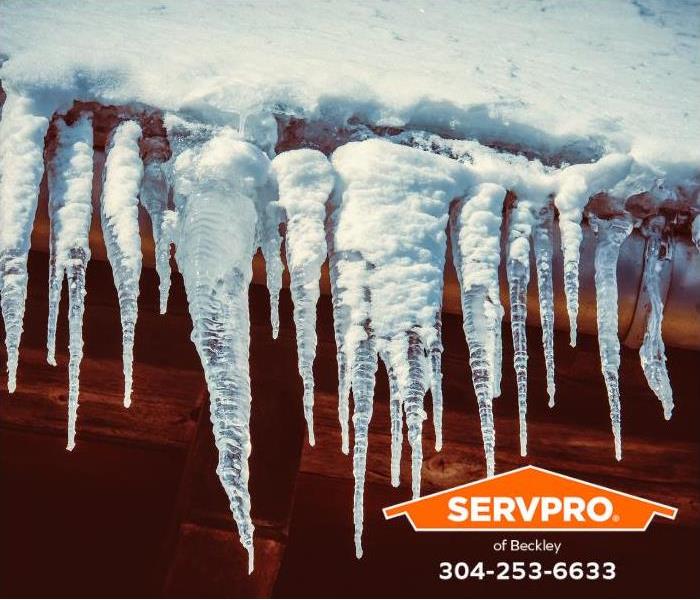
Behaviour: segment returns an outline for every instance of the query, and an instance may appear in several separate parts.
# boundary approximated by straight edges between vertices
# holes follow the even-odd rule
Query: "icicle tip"
[[[355,554],[357,559],[361,559],[363,556],[363,551],[361,539],[361,536],[356,536],[355,539]]]
[[[248,575],[252,574],[254,567],[254,546],[252,542],[245,546],[248,554]]]

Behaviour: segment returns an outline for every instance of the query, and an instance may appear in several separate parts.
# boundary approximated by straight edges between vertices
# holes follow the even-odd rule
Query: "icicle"
[[[391,435],[391,459],[390,468],[391,482],[393,487],[398,487],[400,484],[400,468],[403,440],[403,408],[397,378],[388,355],[385,351],[382,355],[382,360],[386,368],[390,392],[390,413]]]
[[[353,473],[355,482],[353,508],[355,534],[354,535],[356,554],[357,559],[363,556],[362,543],[363,521],[364,513],[363,504],[368,444],[368,432],[373,410],[373,399],[375,380],[375,375],[377,368],[377,352],[375,338],[368,324],[365,324],[365,339],[360,339],[354,352],[351,371],[353,402],[354,406],[353,413],[354,440],[353,459]]]
[[[663,218],[655,218],[647,229],[647,244],[643,276],[643,286],[649,301],[649,309],[643,343],[639,352],[643,371],[650,387],[661,402],[666,420],[671,418],[674,405],[673,394],[666,365],[665,346],[662,338],[663,306],[659,286],[659,275],[663,267],[661,262],[670,258],[665,251],[666,247],[662,239]]]
[[[92,214],[93,134],[92,123],[89,117],[83,115],[70,127],[61,119],[56,120],[57,136],[57,146],[48,167],[49,211],[51,222],[47,362],[55,366],[55,347],[56,327],[64,275],[67,275],[69,304],[69,380],[67,449],[72,450],[75,446],[76,427],[79,391],[79,375],[83,344],[82,329],[84,308],[86,267],[90,259],[89,233]]]
[[[294,306],[294,317],[296,329],[299,372],[302,378],[304,390],[303,403],[310,445],[314,445],[313,419],[314,387],[313,365],[316,352],[316,306],[320,294],[319,283],[322,265],[327,255],[325,233],[326,203],[334,187],[334,174],[326,157],[320,151],[304,149],[279,154],[272,162],[272,170],[277,180],[280,204],[285,210],[287,219],[286,232],[286,256],[291,278],[291,293]]]
[[[339,412],[342,428],[347,414],[347,385],[350,377],[355,408],[353,419],[355,434],[354,466],[355,474],[355,519],[357,554],[361,555],[362,498],[365,473],[367,432],[371,415],[371,392],[378,353],[387,362],[393,388],[392,403],[392,481],[397,484],[401,441],[401,407],[406,418],[412,453],[412,488],[414,495],[419,495],[422,457],[422,423],[425,418],[424,397],[428,388],[440,385],[430,377],[438,365],[441,346],[438,315],[441,309],[448,203],[463,190],[468,175],[464,167],[452,160],[377,139],[345,144],[333,153],[332,162],[339,178],[328,226],[335,327],[339,369]],[[372,386],[362,377],[362,389],[357,389],[357,372],[372,373]],[[438,411],[441,397],[436,393]],[[348,435],[343,431],[344,445]]]
[[[39,188],[44,169],[43,155],[44,139],[52,110],[40,110],[31,99],[9,92],[3,107],[0,127],[0,307],[4,321],[7,356],[8,390],[12,394],[16,388],[16,375],[18,364],[20,339],[22,332],[28,281],[27,264],[31,233],[38,200]]]
[[[344,263],[345,257],[339,253],[333,252],[333,228],[328,226],[327,235],[327,246],[329,254],[329,270],[331,286],[334,334],[336,346],[336,355],[338,370],[338,415],[341,432],[341,449],[344,454],[349,454],[349,397],[350,391],[349,358],[345,343],[350,324],[350,308],[342,300],[343,289],[339,284],[342,276],[338,265]]]
[[[276,202],[268,201],[260,209],[260,220],[258,225],[259,235],[259,244],[265,261],[266,273],[266,280],[270,303],[270,319],[273,339],[277,339],[279,332],[279,299],[282,283],[284,267],[281,256],[282,237],[279,228],[284,219],[283,212]],[[261,197],[272,198],[272,193],[266,188],[260,192]]]
[[[155,255],[156,269],[159,279],[160,307],[160,313],[164,315],[167,311],[167,306],[171,282],[170,253],[171,238],[168,234],[168,228],[165,222],[165,215],[168,208],[168,201],[170,189],[165,163],[161,159],[146,161],[140,193],[140,201],[150,216],[155,247]]]
[[[597,312],[598,339],[602,370],[608,394],[612,427],[615,443],[615,454],[618,461],[622,459],[621,430],[621,410],[619,386],[620,345],[618,335],[618,306],[617,265],[621,246],[632,230],[632,224],[628,218],[616,217],[609,220],[605,220],[592,216],[590,220],[591,226],[597,235],[597,242],[595,254],[595,277]]]
[[[443,348],[441,336],[441,332],[442,326],[440,314],[437,314],[435,325],[436,337],[430,347],[429,353],[430,359],[430,386],[432,399],[433,417],[433,423],[435,438],[435,452],[441,451],[443,443],[443,433],[442,428],[443,406],[441,359]],[[400,448],[399,450],[399,461],[400,459]]]
[[[595,163],[573,165],[562,170],[558,175],[559,181],[558,191],[555,196],[555,204],[559,213],[559,225],[564,266],[564,284],[570,327],[570,346],[576,347],[579,292],[579,271],[580,247],[583,237],[581,223],[584,208],[591,196],[595,193],[606,190],[621,182],[629,172],[634,161],[628,155],[610,154]]]
[[[473,382],[478,404],[487,466],[487,476],[493,476],[495,469],[495,434],[492,409],[496,332],[502,310],[498,296],[494,293],[498,284],[498,268],[500,261],[500,232],[502,207],[506,191],[497,184],[481,184],[472,190],[467,199],[458,201],[451,210],[450,227],[454,261],[460,284],[465,335],[468,343]]]
[[[516,204],[509,213],[508,230],[508,244],[507,273],[509,288],[511,323],[514,353],[514,366],[516,374],[520,436],[520,455],[527,456],[527,426],[526,422],[527,404],[527,346],[526,329],[527,307],[527,288],[530,277],[530,240],[534,218],[532,203],[523,199],[518,199]]]
[[[492,366],[493,364],[492,374],[493,398],[501,397],[502,361],[503,357],[502,336],[502,325],[504,314],[504,310],[500,302],[500,288],[496,285],[492,285],[489,294],[493,298],[498,298],[498,302],[494,309],[493,339],[492,358]]]
[[[555,383],[554,374],[555,370],[554,355],[554,301],[552,272],[553,246],[552,238],[553,232],[553,207],[551,203],[547,203],[539,212],[533,234],[534,249],[537,274],[537,279],[540,315],[546,372],[549,406],[553,408],[555,401]]]
[[[131,402],[134,336],[138,310],[139,280],[141,271],[142,259],[138,219],[138,195],[143,175],[143,164],[140,156],[139,145],[141,127],[135,121],[125,121],[117,126],[111,136],[108,146],[104,171],[101,201],[101,216],[103,235],[119,301],[122,330],[124,385],[124,406],[129,407]]]
[[[248,290],[252,275],[252,259],[256,246],[256,200],[268,177],[269,161],[256,147],[237,139],[237,133],[230,128],[223,128],[207,141],[194,136],[190,149],[186,147],[174,161],[175,198],[179,216],[179,232],[176,259],[184,279],[193,325],[192,337],[203,365],[210,396],[211,413],[215,442],[219,452],[217,472],[228,497],[241,542],[249,554],[249,571],[253,568],[253,525],[250,514],[248,458],[251,450],[249,427],[251,398],[249,370],[250,325],[248,307]]]
[[[391,366],[392,373],[396,380],[398,394],[401,400],[401,404],[407,423],[407,436],[411,449],[412,494],[415,499],[420,496],[421,472],[423,455],[422,448],[422,424],[426,417],[424,406],[424,397],[430,382],[430,359],[420,335],[415,331],[410,331],[404,334],[399,334],[388,342],[385,353]]]

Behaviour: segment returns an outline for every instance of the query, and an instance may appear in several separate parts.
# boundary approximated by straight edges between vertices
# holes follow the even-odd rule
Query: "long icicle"
[[[435,452],[441,451],[443,444],[443,403],[442,380],[442,353],[444,349],[442,343],[442,323],[440,314],[436,314],[435,326],[436,338],[430,346],[429,352],[430,364],[430,385],[432,400],[433,420],[433,424],[435,439]]]
[[[508,221],[508,256],[506,265],[510,300],[511,325],[514,353],[514,367],[516,375],[520,436],[520,454],[525,457],[527,453],[527,361],[528,363],[526,324],[527,312],[527,289],[530,278],[530,240],[534,218],[532,204],[526,199],[519,198],[516,205],[510,211]]]
[[[51,111],[40,111],[32,100],[8,91],[0,122],[0,310],[4,320],[7,357],[7,386],[10,393],[15,392],[20,340],[22,333],[28,282],[27,263],[32,228],[37,206],[40,183],[44,172],[43,149]]]
[[[590,220],[591,226],[597,236],[595,255],[595,278],[597,313],[598,339],[602,370],[608,395],[612,428],[615,444],[615,455],[618,462],[622,457],[621,424],[621,409],[619,385],[620,345],[618,334],[618,302],[617,265],[621,246],[632,230],[632,222],[627,217],[616,217],[606,220],[591,216]]]
[[[641,365],[649,386],[662,404],[665,420],[671,419],[674,406],[673,394],[666,365],[665,347],[662,336],[662,327],[664,306],[661,297],[659,283],[659,275],[663,267],[663,261],[671,258],[661,251],[667,247],[662,238],[664,219],[656,217],[646,228],[647,234],[647,244],[643,276],[643,287],[649,300],[649,309],[643,343],[639,350]]]
[[[134,338],[138,309],[139,281],[142,263],[141,244],[138,220],[138,196],[143,175],[143,164],[140,156],[139,143],[142,134],[140,125],[134,121],[125,121],[117,126],[110,137],[104,169],[102,193],[100,205],[103,236],[118,296],[122,329],[124,384],[124,407],[131,406]]]
[[[400,484],[400,469],[403,440],[403,407],[397,378],[387,352],[383,352],[381,357],[386,369],[389,384],[390,400],[391,455],[390,470],[391,482],[393,487],[398,487]]]
[[[496,343],[496,330],[502,311],[499,298],[494,293],[498,285],[498,268],[500,261],[500,232],[502,207],[506,192],[501,186],[494,184],[481,184],[469,192],[467,199],[457,201],[451,209],[450,228],[454,261],[461,289],[464,332],[467,340],[474,388],[477,397],[488,476],[493,476],[495,471],[495,433],[492,408],[492,401],[494,389],[494,347]]]
[[[369,424],[371,420],[373,409],[373,400],[377,362],[376,341],[368,322],[365,326],[365,337],[359,341],[355,350],[351,368],[353,403],[354,448],[353,453],[354,493],[353,509],[355,550],[357,559],[363,556],[362,541],[364,514],[364,492],[369,435]]]
[[[248,290],[252,275],[252,258],[256,247],[257,197],[267,181],[269,161],[255,146],[239,140],[236,130],[225,128],[205,141],[196,138],[175,160],[174,175],[176,204],[179,216],[179,231],[176,258],[184,279],[193,326],[192,338],[202,362],[209,391],[214,438],[219,454],[217,473],[226,492],[242,544],[249,554],[249,572],[254,566],[253,534],[254,528],[250,513],[249,474],[248,459],[251,449],[249,426],[251,402],[249,366],[250,324],[248,302]]]
[[[334,185],[334,175],[328,160],[320,151],[304,149],[279,154],[272,162],[272,170],[277,180],[280,205],[284,208],[286,215],[286,256],[291,279],[291,293],[294,306],[299,371],[302,378],[304,391],[303,399],[304,413],[307,424],[310,446],[315,444],[313,424],[314,386],[313,364],[315,359],[317,342],[316,329],[316,308],[320,293],[319,282],[322,266],[327,254],[325,231],[326,205]]]
[[[349,401],[351,382],[350,369],[351,357],[346,346],[347,335],[350,325],[350,308],[344,303],[342,298],[344,291],[339,283],[341,279],[340,269],[339,265],[344,262],[340,254],[333,252],[332,237],[332,231],[329,227],[327,234],[327,240],[329,252],[329,268],[331,285],[334,333],[336,348],[336,355],[338,371],[338,415],[341,432],[341,449],[344,454],[349,454]]]
[[[56,119],[57,145],[48,166],[49,212],[51,222],[49,284],[49,310],[47,344],[47,362],[55,366],[55,345],[57,320],[64,275],[68,278],[69,317],[69,382],[67,451],[75,447],[76,427],[79,393],[79,376],[83,344],[82,332],[84,308],[86,268],[90,259],[89,234],[92,212],[93,147],[93,131],[91,119],[84,114],[72,126],[68,126],[63,119]]]
[[[552,266],[553,258],[553,205],[549,202],[540,209],[534,229],[533,240],[537,278],[540,318],[542,330],[542,339],[546,369],[547,391],[549,398],[549,406],[553,408],[555,400],[554,324],[554,303]]]

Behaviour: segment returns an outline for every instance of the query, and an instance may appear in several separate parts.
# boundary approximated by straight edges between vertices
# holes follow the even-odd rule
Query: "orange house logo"
[[[655,515],[674,520],[678,512],[675,508],[533,466],[526,466],[512,471],[399,504],[383,509],[384,515],[387,519],[405,515],[416,531],[640,531],[646,530]]]

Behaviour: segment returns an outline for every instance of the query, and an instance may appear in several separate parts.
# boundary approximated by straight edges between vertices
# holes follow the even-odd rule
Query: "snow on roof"
[[[700,94],[700,4],[691,0],[670,3],[658,0],[564,2],[559,0],[476,2],[450,0],[389,3],[375,0],[308,2],[297,0],[246,3],[205,1],[37,2],[6,0],[0,8],[3,31],[0,53],[8,58],[0,71],[3,85],[34,91],[65,92],[66,102],[74,96],[116,103],[141,102],[169,110],[186,109],[214,121],[264,106],[308,117],[317,116],[339,120],[358,114],[370,123],[454,131],[458,137],[491,139],[552,152],[575,147],[583,161],[611,151],[630,152],[638,161],[649,162],[664,171],[672,165],[695,169],[700,159],[700,118],[694,105]]]

